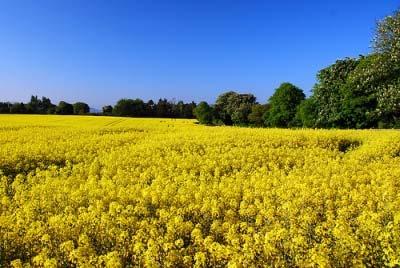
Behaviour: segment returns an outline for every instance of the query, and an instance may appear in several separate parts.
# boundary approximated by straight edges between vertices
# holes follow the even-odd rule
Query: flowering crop
[[[108,117],[49,116],[0,116],[0,267],[64,267],[68,266],[91,267],[224,267],[296,266],[303,267],[395,266],[400,264],[400,131],[309,130],[256,129],[229,127],[209,127],[195,124],[190,120],[154,119],[135,119]]]

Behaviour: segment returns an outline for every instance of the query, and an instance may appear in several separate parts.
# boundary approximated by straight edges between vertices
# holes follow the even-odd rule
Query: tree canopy
[[[56,108],[55,114],[65,115],[72,115],[74,112],[73,105],[64,101],[60,101]]]
[[[73,104],[73,113],[79,115],[81,115],[86,114],[90,112],[90,108],[89,105],[83,102],[78,102]]]
[[[265,115],[265,123],[267,126],[278,127],[288,127],[295,126],[295,117],[298,105],[305,99],[305,95],[302,90],[290,83],[283,83],[276,89],[274,94],[270,97],[269,102],[271,107]]]

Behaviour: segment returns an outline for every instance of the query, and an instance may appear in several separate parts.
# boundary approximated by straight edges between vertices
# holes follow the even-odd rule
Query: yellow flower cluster
[[[16,116],[0,115],[0,266],[9,267],[229,267],[306,267],[393,266],[400,265],[400,131],[289,130],[201,126],[190,120],[156,119],[135,119],[108,117],[48,116]]]

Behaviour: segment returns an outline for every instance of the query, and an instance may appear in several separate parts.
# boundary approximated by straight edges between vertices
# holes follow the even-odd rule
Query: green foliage
[[[134,99],[122,99],[117,102],[113,109],[113,114],[117,116],[142,116],[144,113],[144,104],[142,100],[138,99],[132,100]]]
[[[165,99],[160,99],[155,107],[156,110],[155,113],[157,117],[172,117],[173,111],[172,113],[172,109],[173,105],[168,100],[164,98]]]
[[[73,105],[64,101],[60,101],[57,107],[56,108],[56,114],[65,115],[69,115],[73,114]]]
[[[37,96],[31,96],[31,98],[29,104],[28,102],[26,106],[29,113],[41,113],[39,112],[40,110],[41,103],[40,98],[39,100]]]
[[[256,104],[252,106],[251,112],[248,116],[248,120],[250,124],[250,125],[259,127],[264,126],[264,117],[263,117],[266,112],[270,107],[268,104],[263,104],[265,105],[260,104]]]
[[[350,74],[341,90],[343,95],[342,110],[343,126],[350,128],[359,128],[382,127],[395,126],[399,119],[399,97],[400,63],[399,59],[400,51],[400,14],[398,10],[393,16],[388,16],[378,23],[374,43],[375,53],[360,58],[358,64]]]
[[[342,89],[346,84],[347,79],[351,72],[357,67],[359,60],[350,58],[346,58],[343,60],[338,60],[333,64],[321,70],[317,75],[317,83],[314,87],[313,92],[313,96],[317,109],[318,115],[316,119],[316,125],[320,127],[339,127],[343,126],[342,110],[343,110],[342,104],[344,98]]]
[[[274,94],[270,98],[268,103],[272,106],[266,113],[264,117],[266,125],[274,127],[288,127],[295,126],[295,118],[297,107],[305,98],[305,96],[302,90],[292,84],[288,83],[282,83],[280,87],[276,89]]]
[[[252,111],[252,106],[255,105],[256,101],[256,97],[252,94],[239,94],[235,96],[231,96],[229,100],[230,102],[228,107],[228,111],[231,115],[232,121],[234,125],[246,125],[249,123],[248,118],[249,115]]]
[[[28,112],[28,111],[25,104],[23,103],[15,103],[11,105],[10,109],[10,113],[17,114],[24,114]]]
[[[2,114],[6,113],[10,113],[10,109],[12,105],[11,103],[7,102],[0,102],[0,113]]]
[[[145,112],[146,116],[151,117],[155,116],[156,106],[156,105],[153,100],[149,100],[149,101],[145,103]]]
[[[50,99],[45,97],[43,97],[40,99],[36,96],[31,96],[30,102],[26,104],[26,108],[28,113],[39,114],[50,114],[55,112],[55,105],[51,103]]]
[[[210,124],[213,122],[214,116],[214,111],[213,109],[207,102],[203,101],[201,102],[200,102],[194,110],[194,113],[198,121],[202,124]]]
[[[246,125],[249,123],[248,119],[248,115],[251,113],[252,109],[252,104],[248,103],[240,103],[232,112],[231,116],[233,124],[236,125]]]
[[[371,94],[377,91],[377,88],[381,85],[393,79],[398,75],[399,67],[392,63],[387,56],[380,54],[372,54],[367,56],[361,56],[356,67],[349,75],[347,80],[347,84],[356,94],[361,95]]]
[[[386,89],[388,84],[398,76],[398,70],[394,64],[387,60],[386,56],[379,54],[373,54],[366,56],[362,56],[358,59],[353,59],[347,58],[343,60],[339,60],[332,65],[320,71],[317,77],[318,81],[314,88],[313,97],[316,103],[317,111],[316,125],[321,127],[352,128],[366,128],[377,127],[379,121],[383,121],[380,115],[387,112],[382,111],[385,107],[381,105],[381,112],[377,110],[378,102],[377,95],[385,95],[381,91]]]
[[[400,66],[391,60],[387,55],[381,54],[373,54],[361,58],[357,67],[350,74],[342,91],[344,97],[343,104],[343,110],[344,126],[350,128],[360,128],[379,127],[377,122],[385,122],[390,125],[395,123],[397,119],[396,111],[393,105],[388,104],[397,101],[398,89],[397,82],[400,77]]]
[[[89,113],[90,109],[89,105],[83,102],[78,102],[74,104],[73,105],[73,110],[74,114],[82,115],[85,114]]]
[[[317,106],[315,101],[313,97],[310,97],[310,98],[303,100],[299,105],[296,113],[295,120],[298,126],[309,127],[307,128],[312,128],[316,127],[317,111]]]
[[[367,56],[362,56],[358,59],[353,59],[347,58],[343,60],[339,60],[334,64],[320,71],[317,77],[318,81],[314,88],[314,92],[313,97],[315,100],[317,108],[317,116],[316,125],[321,127],[352,128],[369,128],[379,127],[377,122],[386,122],[390,124],[394,124],[393,120],[397,120],[395,114],[389,114],[392,112],[397,113],[393,109],[383,103],[391,99],[395,101],[397,97],[396,86],[395,80],[399,78],[400,70],[399,65],[394,63],[387,55],[381,54],[372,54]]]
[[[222,94],[218,96],[218,97],[215,104],[215,111],[218,119],[222,121],[224,124],[228,125],[232,125],[232,120],[230,112],[229,113],[230,99],[231,99],[236,97],[237,93],[233,91],[229,91]]]
[[[179,101],[176,103],[172,103],[172,107],[171,109],[172,113],[172,117],[177,118],[193,118],[194,114],[193,115],[193,111],[196,106],[197,105],[193,102],[189,103],[184,103],[183,101]]]
[[[374,43],[374,47],[376,53],[388,55],[391,61],[398,63],[400,62],[400,10],[397,10],[392,16],[388,16],[378,23],[375,36]]]
[[[386,127],[384,128],[393,127],[400,128],[400,78],[396,79],[384,86],[380,87],[377,96],[377,107],[376,111],[379,117],[379,122],[381,127]]]
[[[382,77],[382,83],[378,84],[376,92],[377,104],[376,113],[379,119],[379,127],[400,127],[400,121],[399,109],[400,101],[400,49],[400,10],[397,10],[392,16],[388,16],[378,23],[374,43],[375,52],[379,57],[380,60],[376,67],[377,71]]]
[[[186,118],[193,118],[194,116],[194,110],[196,107],[196,103],[192,101],[191,103],[184,104],[184,106],[182,112],[181,117]]]
[[[112,115],[113,109],[114,108],[110,105],[105,105],[107,106],[102,107],[102,111],[103,115]]]
[[[169,101],[166,99],[160,99],[156,104],[152,99],[145,103],[140,99],[122,99],[114,106],[108,105],[103,107],[103,115],[108,115],[140,117],[152,117],[175,118],[186,118],[190,119],[194,118],[194,108],[197,106],[195,102],[186,103],[182,101]],[[61,101],[58,106],[52,104],[49,98],[43,97],[40,99],[36,96],[32,96],[29,102],[25,104],[21,102],[21,103],[0,102],[0,113],[19,113],[42,114],[85,114],[90,113],[90,109],[89,105],[83,102],[78,102],[72,105],[64,101]]]
[[[224,124],[229,125],[247,125],[249,122],[248,117],[252,110],[252,106],[256,103],[256,97],[252,94],[241,94],[231,91],[229,91],[220,95],[217,99],[216,104],[216,108],[217,118],[221,120]]]

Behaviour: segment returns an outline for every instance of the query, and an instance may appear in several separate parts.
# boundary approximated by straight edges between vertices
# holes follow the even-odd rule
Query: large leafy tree
[[[301,89],[290,83],[283,83],[276,89],[274,94],[270,97],[269,102],[271,108],[266,112],[265,117],[265,121],[266,125],[274,127],[290,127],[295,125],[295,117],[298,105],[305,99],[305,95]]]
[[[248,117],[251,112],[252,112],[252,108],[256,103],[256,99],[254,95],[250,94],[238,94],[237,96],[231,99],[231,102],[229,108],[229,112],[230,112],[233,124],[238,125],[248,125],[249,122]]]
[[[302,101],[297,108],[297,110],[295,118],[296,123],[298,126],[307,127],[311,128],[316,127],[317,113],[317,107],[313,96]]]
[[[51,102],[49,98],[43,97],[40,99],[39,100],[38,96],[31,96],[31,98],[29,102],[27,103],[26,108],[29,113],[39,114],[54,113],[55,111],[56,106],[53,104]]]
[[[376,111],[380,119],[379,123],[381,127],[387,128],[388,127],[393,127],[400,128],[400,78],[399,78],[380,88],[377,95],[377,107]]]
[[[317,108],[317,125],[323,127],[367,128],[381,126],[386,127],[396,125],[399,119],[400,111],[399,103],[400,95],[400,12],[396,11],[392,16],[388,16],[378,23],[374,43],[374,53],[355,59],[348,58],[338,61],[334,64],[320,71],[317,76],[318,82],[314,88],[314,98]]]
[[[346,58],[342,60],[338,60],[333,64],[319,71],[317,75],[317,82],[313,90],[313,99],[317,108],[317,116],[315,124],[320,127],[343,127],[344,123],[343,115],[342,114],[344,97],[342,89],[346,85],[347,79],[353,70],[357,67],[360,60],[351,58]]]
[[[377,97],[381,87],[385,85],[391,80],[393,79],[393,68],[382,57],[382,55],[376,53],[366,56],[361,56],[358,60],[358,64],[348,76],[345,84],[341,87],[342,101],[342,111],[341,109],[342,126],[349,128],[363,128],[376,127],[379,120],[381,120],[380,116],[377,112]]]
[[[102,107],[102,111],[103,115],[108,115],[106,116],[112,115],[113,109],[114,108],[110,105],[107,105]]]
[[[55,110],[56,114],[66,115],[70,115],[73,114],[73,105],[64,101],[60,101],[58,105]]]
[[[390,127],[396,125],[399,119],[400,111],[399,103],[400,95],[400,62],[399,58],[400,52],[400,14],[398,10],[393,16],[388,16],[377,24],[376,35],[374,41],[374,53],[360,58],[357,66],[349,75],[343,88],[342,93],[344,97],[343,102],[342,113],[346,127],[358,128],[377,127]]]
[[[375,36],[374,43],[375,54],[378,59],[377,64],[370,69],[378,78],[379,83],[376,87],[376,94],[377,104],[376,113],[382,127],[400,127],[400,10],[397,10],[393,15],[388,16],[378,23]]]
[[[194,118],[194,110],[196,107],[196,103],[192,101],[191,103],[186,103],[183,108],[183,112],[181,116],[181,117],[186,118]]]
[[[400,62],[400,10],[396,10],[393,15],[385,17],[384,19],[378,22],[375,36],[374,41],[374,46],[375,52],[383,55],[387,55],[391,61],[396,62]]]
[[[248,118],[250,125],[259,127],[264,126],[264,117],[263,117],[266,112],[270,107],[270,105],[266,104],[256,104],[251,107],[251,112],[248,116]]]
[[[213,121],[214,110],[213,109],[207,102],[203,101],[199,103],[194,110],[194,113],[198,121],[202,124],[211,124]]]
[[[53,114],[55,113],[56,105],[52,104],[50,99],[45,97],[42,97],[41,102],[41,113]]]
[[[27,103],[26,107],[29,113],[39,113],[40,108],[41,104],[41,100],[36,96],[31,96],[30,102]]]
[[[144,112],[144,102],[140,99],[122,99],[117,102],[113,109],[113,114],[119,116],[143,116]]]
[[[150,117],[151,117],[155,116],[156,112],[156,105],[153,100],[150,99],[150,100],[145,103],[145,116]]]
[[[228,91],[218,96],[218,97],[215,104],[215,111],[218,118],[222,122],[227,125],[232,125],[232,121],[231,114],[229,110],[230,103],[231,99],[236,97],[239,94],[233,91]]]
[[[241,94],[231,91],[229,91],[220,95],[217,99],[215,107],[216,107],[216,111],[219,120],[221,120],[224,124],[229,125],[246,125],[249,123],[248,116],[252,111],[252,107],[256,102],[256,97],[252,94]]]
[[[172,115],[172,107],[173,107],[172,103],[168,101],[168,100],[164,98],[165,99],[159,99],[159,100],[156,106],[156,115],[159,117],[171,117]]]
[[[78,115],[86,114],[90,112],[90,108],[88,104],[83,102],[78,102],[73,104],[73,108],[74,114],[80,114]]]

